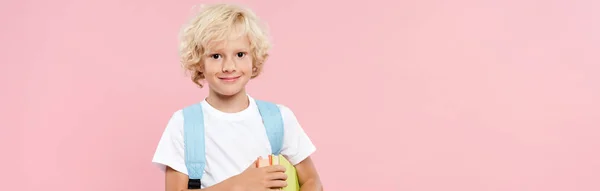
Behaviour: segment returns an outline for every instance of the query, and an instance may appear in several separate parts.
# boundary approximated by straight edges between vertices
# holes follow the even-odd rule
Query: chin
[[[213,92],[221,96],[225,96],[228,97],[237,95],[241,93],[242,93],[242,89],[232,89],[226,88],[228,89],[224,89],[216,90]]]
[[[244,88],[245,84],[248,81],[242,78],[236,81],[232,82],[223,82],[217,79],[212,83],[210,84],[209,85],[214,93],[220,96],[224,96],[228,97],[237,95],[241,93],[245,93]]]

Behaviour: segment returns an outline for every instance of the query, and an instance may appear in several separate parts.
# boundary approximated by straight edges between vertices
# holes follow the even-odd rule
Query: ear
[[[202,64],[203,61],[201,60],[195,67],[196,71],[195,71],[197,75],[201,78],[205,78],[204,74],[205,70],[203,62]]]
[[[251,78],[253,78],[257,76],[258,76],[258,75],[260,72],[258,67],[256,66],[261,63],[259,63],[255,60],[253,60],[252,65],[252,73]]]

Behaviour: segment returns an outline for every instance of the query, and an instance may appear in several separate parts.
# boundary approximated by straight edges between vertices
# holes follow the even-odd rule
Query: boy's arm
[[[279,105],[282,115],[284,123],[284,140],[281,154],[288,158],[290,163],[295,164],[296,172],[298,176],[298,181],[301,191],[322,191],[323,187],[315,166],[310,156],[315,152],[316,148],[308,136],[299,123],[295,115],[291,109],[282,105]]]
[[[296,165],[295,166],[298,176],[301,191],[322,191],[323,189],[319,176],[310,156],[304,160]]]
[[[166,174],[165,186],[165,190],[168,191],[196,191],[201,189],[199,189],[188,189],[188,181],[189,177],[187,175],[177,171],[167,166],[166,169],[165,176]],[[207,188],[206,188],[200,190],[205,191],[229,191],[233,188],[231,184],[228,182],[231,182],[227,180]]]
[[[255,163],[251,164],[246,170],[239,174],[207,188],[200,189],[203,191],[230,191],[253,190],[264,190],[268,188],[281,187],[285,186],[286,182],[283,180],[286,176],[285,172],[286,168],[278,165],[272,166],[268,166],[259,168],[255,167],[257,160]],[[193,190],[187,189],[188,185],[188,176],[169,167],[167,167],[166,174],[166,191],[195,191]],[[194,190],[198,191],[199,189]]]

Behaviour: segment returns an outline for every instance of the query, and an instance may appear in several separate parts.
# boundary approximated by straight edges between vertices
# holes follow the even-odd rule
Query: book
[[[256,166],[257,168],[262,167],[275,165],[279,165],[280,163],[280,161],[279,156],[269,155],[268,157],[264,158],[260,158],[256,164]]]
[[[269,155],[268,157],[259,159],[256,165],[257,168],[267,166],[276,165],[280,165],[285,166],[286,170],[285,174],[287,174],[287,186],[283,188],[280,189],[283,191],[299,191],[300,189],[297,175],[295,167],[283,156],[279,155]]]

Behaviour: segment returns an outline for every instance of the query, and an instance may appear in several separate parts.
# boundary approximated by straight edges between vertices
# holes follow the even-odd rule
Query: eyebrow
[[[209,50],[205,53],[208,55],[218,53],[222,53],[225,51],[222,49],[218,49],[214,50]],[[234,49],[233,51],[234,53],[243,52],[250,52],[250,50],[246,48],[241,48],[243,49]]]

